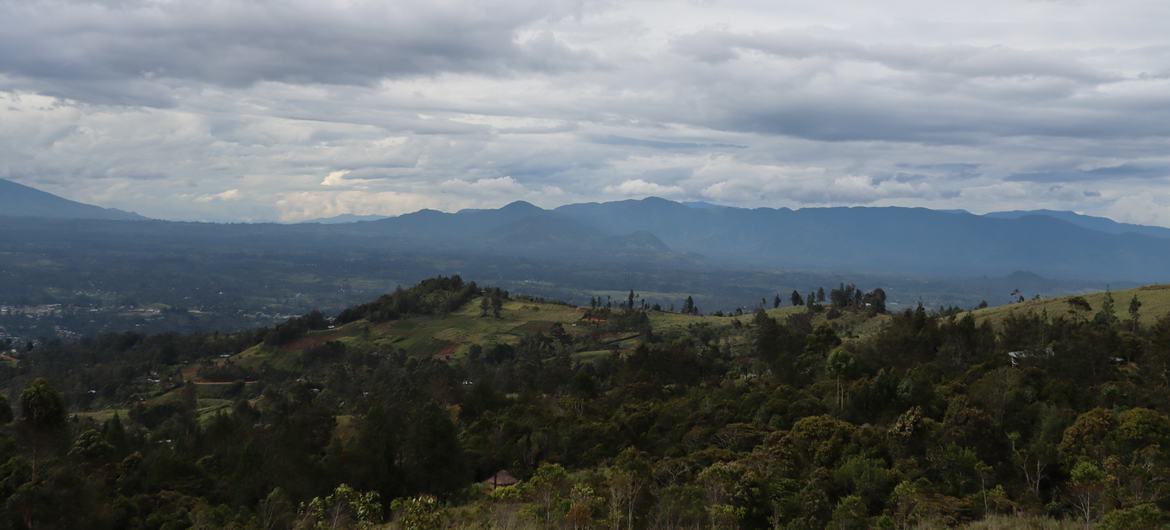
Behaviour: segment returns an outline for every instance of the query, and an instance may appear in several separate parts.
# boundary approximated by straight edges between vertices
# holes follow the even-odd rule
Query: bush
[[[1136,505],[1129,508],[1115,510],[1106,514],[1097,526],[1103,530],[1118,530],[1151,529],[1159,528],[1160,513],[1157,507],[1150,503]]]

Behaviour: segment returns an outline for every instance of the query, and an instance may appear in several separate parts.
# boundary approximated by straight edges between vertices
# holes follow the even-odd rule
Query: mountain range
[[[742,208],[651,198],[600,203],[578,203],[547,210],[520,200],[497,209],[470,209],[452,213],[428,210],[373,221],[359,217],[322,220],[308,224],[282,225],[273,224],[231,225],[145,221],[136,214],[81,204],[0,179],[0,211],[3,215],[63,219],[140,220],[133,229],[120,225],[76,227],[55,232],[59,238],[96,230],[113,238],[120,232],[132,232],[139,238],[207,244],[282,245],[309,251],[326,248],[371,247],[416,254],[512,256],[573,263],[582,260],[705,269],[733,266],[741,269],[835,271],[945,277],[1011,274],[1020,270],[1055,278],[1145,282],[1167,281],[1170,269],[1170,229],[1121,223],[1105,218],[1048,210],[998,212],[982,215],[965,212],[896,207]]]

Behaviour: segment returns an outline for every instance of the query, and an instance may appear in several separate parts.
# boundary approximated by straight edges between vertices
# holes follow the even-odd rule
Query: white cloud
[[[202,203],[208,203],[218,201],[234,201],[242,199],[241,192],[237,189],[229,189],[219,193],[202,195],[195,198],[194,201]]]
[[[332,171],[319,183],[323,186],[336,186],[344,184],[344,177],[349,174],[351,170],[335,170],[337,171]]]
[[[640,179],[626,180],[617,185],[609,185],[602,189],[606,193],[632,197],[661,196],[665,197],[685,194],[685,190],[679,186],[669,185],[664,185]]]

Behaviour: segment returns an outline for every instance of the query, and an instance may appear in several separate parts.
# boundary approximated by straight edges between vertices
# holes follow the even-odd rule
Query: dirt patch
[[[454,343],[449,343],[440,350],[440,351],[435,354],[435,357],[439,359],[444,361],[448,361],[452,360],[454,354],[458,348],[458,344]]]

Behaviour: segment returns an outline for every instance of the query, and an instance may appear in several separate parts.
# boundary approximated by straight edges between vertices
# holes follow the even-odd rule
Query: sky
[[[1160,0],[815,1],[586,1],[310,0],[92,1],[0,0],[0,176],[76,200],[166,219],[287,222],[345,214],[393,215],[429,208],[450,211],[525,201],[544,206],[656,196],[747,207],[910,206],[974,211],[1049,208],[1106,216],[1122,221],[1170,226],[1170,5]]]

